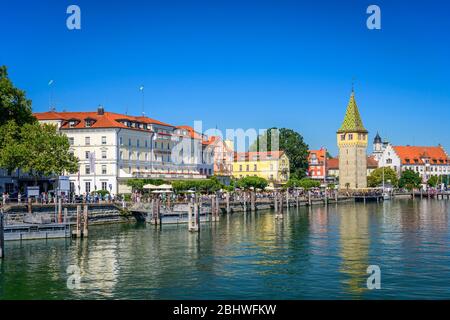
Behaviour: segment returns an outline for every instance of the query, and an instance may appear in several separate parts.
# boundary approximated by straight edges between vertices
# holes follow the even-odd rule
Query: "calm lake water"
[[[341,204],[337,206],[291,209],[282,221],[275,220],[272,212],[225,215],[216,224],[204,223],[199,234],[188,233],[186,225],[156,227],[143,224],[111,225],[90,227],[90,239],[81,241],[67,239],[43,241],[6,242],[6,259],[0,262],[0,299],[419,299],[450,299],[450,237],[449,226],[450,200],[394,200],[380,204]],[[367,275],[366,270],[369,265],[378,265],[381,269],[381,290],[368,290],[366,286]],[[81,269],[81,289],[67,289],[67,268],[71,264]]]

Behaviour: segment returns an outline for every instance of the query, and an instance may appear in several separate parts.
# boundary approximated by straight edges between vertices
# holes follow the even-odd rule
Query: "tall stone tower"
[[[340,189],[358,189],[367,187],[367,156],[366,152],[368,143],[368,131],[364,128],[355,99],[353,89],[347,108],[344,120],[340,128],[337,132],[337,142],[339,150],[339,183]]]

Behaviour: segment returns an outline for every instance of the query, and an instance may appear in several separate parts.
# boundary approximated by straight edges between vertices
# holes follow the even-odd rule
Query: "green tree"
[[[21,143],[21,131],[17,124],[16,124],[14,120],[10,120],[5,124],[0,127],[0,167],[6,169],[10,173],[16,170],[22,168],[25,164],[27,159],[26,156],[27,151],[25,148],[24,144]]]
[[[173,181],[172,184],[173,189],[177,192],[192,190],[197,192],[208,193],[212,193],[220,190],[223,186],[215,177],[211,177],[213,178],[198,180],[187,180]]]
[[[305,177],[308,166],[308,145],[304,142],[303,138],[299,133],[294,131],[291,129],[282,128],[278,130],[277,128],[272,128],[267,130],[264,134],[260,135],[254,143],[249,148],[250,151],[279,151],[277,149],[284,151],[288,158],[290,163],[290,175],[291,177],[300,179]],[[272,146],[272,141],[276,141],[278,138],[279,147]]]
[[[263,190],[267,187],[268,183],[269,182],[265,179],[260,177],[251,176],[247,176],[238,180],[236,184],[238,188],[246,190],[248,190],[252,188],[256,190],[256,189],[260,189]]]
[[[370,187],[378,187],[382,185],[383,179],[383,168],[377,168],[369,175],[367,179],[369,188]],[[384,177],[385,183],[389,183],[393,186],[396,187],[398,184],[398,179],[397,174],[393,169],[389,167],[385,167],[384,170]]]
[[[298,178],[290,178],[286,185],[289,188],[294,188],[292,187],[301,188],[308,190],[314,188],[320,187],[321,183],[319,181],[308,178],[296,179]]]
[[[399,180],[399,187],[409,189],[407,190],[412,190],[421,186],[422,180],[419,173],[412,170],[406,170],[404,171],[403,171]]]
[[[0,66],[0,127],[13,119],[19,126],[29,123],[37,122],[32,113],[31,104],[31,100],[27,99],[25,95],[25,92],[15,87],[9,78],[6,66]]]
[[[46,124],[41,125],[37,122],[32,124],[25,124],[20,131],[22,149],[25,160],[21,166],[24,171],[28,172],[37,179],[40,176],[50,176],[54,174],[62,175],[66,172],[75,174],[78,170],[78,160],[70,151],[70,145],[68,139],[65,135],[59,134],[55,126]]]
[[[438,185],[439,181],[439,177],[436,175],[434,175],[430,177],[427,182],[428,186],[435,188]]]

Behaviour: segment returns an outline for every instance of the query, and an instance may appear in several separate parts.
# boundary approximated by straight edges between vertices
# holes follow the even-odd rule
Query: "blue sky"
[[[0,1],[2,40],[0,46],[0,63],[8,66],[11,79],[33,100],[33,111],[46,111],[49,107],[49,80],[54,79],[53,96],[58,110],[84,111],[93,110],[102,103],[107,111],[141,114],[140,84],[145,85],[145,107],[147,115],[172,124],[193,124],[193,120],[203,120],[205,128],[266,128],[274,126],[292,128],[301,133],[311,148],[328,147],[334,155],[337,151],[335,133],[342,121],[354,77],[357,102],[371,140],[377,132],[395,144],[436,145],[441,142],[450,152],[450,80],[450,25],[448,1],[365,1],[361,0],[317,1],[188,1],[94,1],[74,0],[4,1]],[[66,27],[66,7],[75,3],[81,7],[81,30],[70,31]],[[372,3],[381,7],[382,30],[366,29],[366,9]]]

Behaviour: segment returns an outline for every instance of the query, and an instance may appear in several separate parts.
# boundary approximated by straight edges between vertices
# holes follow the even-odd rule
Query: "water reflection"
[[[254,213],[222,215],[218,223],[202,223],[199,234],[188,232],[186,225],[165,225],[161,228],[143,224],[92,226],[89,239],[77,240],[58,240],[21,242],[8,242],[6,246],[7,257],[0,263],[0,299],[111,299],[276,299],[397,298],[450,298],[450,284],[442,279],[450,279],[449,201],[421,200],[390,200],[384,203],[352,204],[290,208],[282,220],[277,220],[271,211],[259,211]],[[366,268],[372,264],[379,265],[382,271],[382,290],[374,291],[366,289]],[[69,290],[66,285],[68,265],[79,265],[82,275],[81,290]]]
[[[340,242],[341,250],[340,255],[342,259],[340,271],[347,276],[344,280],[344,290],[357,297],[361,297],[362,293],[366,290],[366,271],[369,264],[368,261],[369,244],[370,244],[368,232],[368,211],[366,206],[356,205],[347,205],[339,209],[343,211],[340,218]]]

